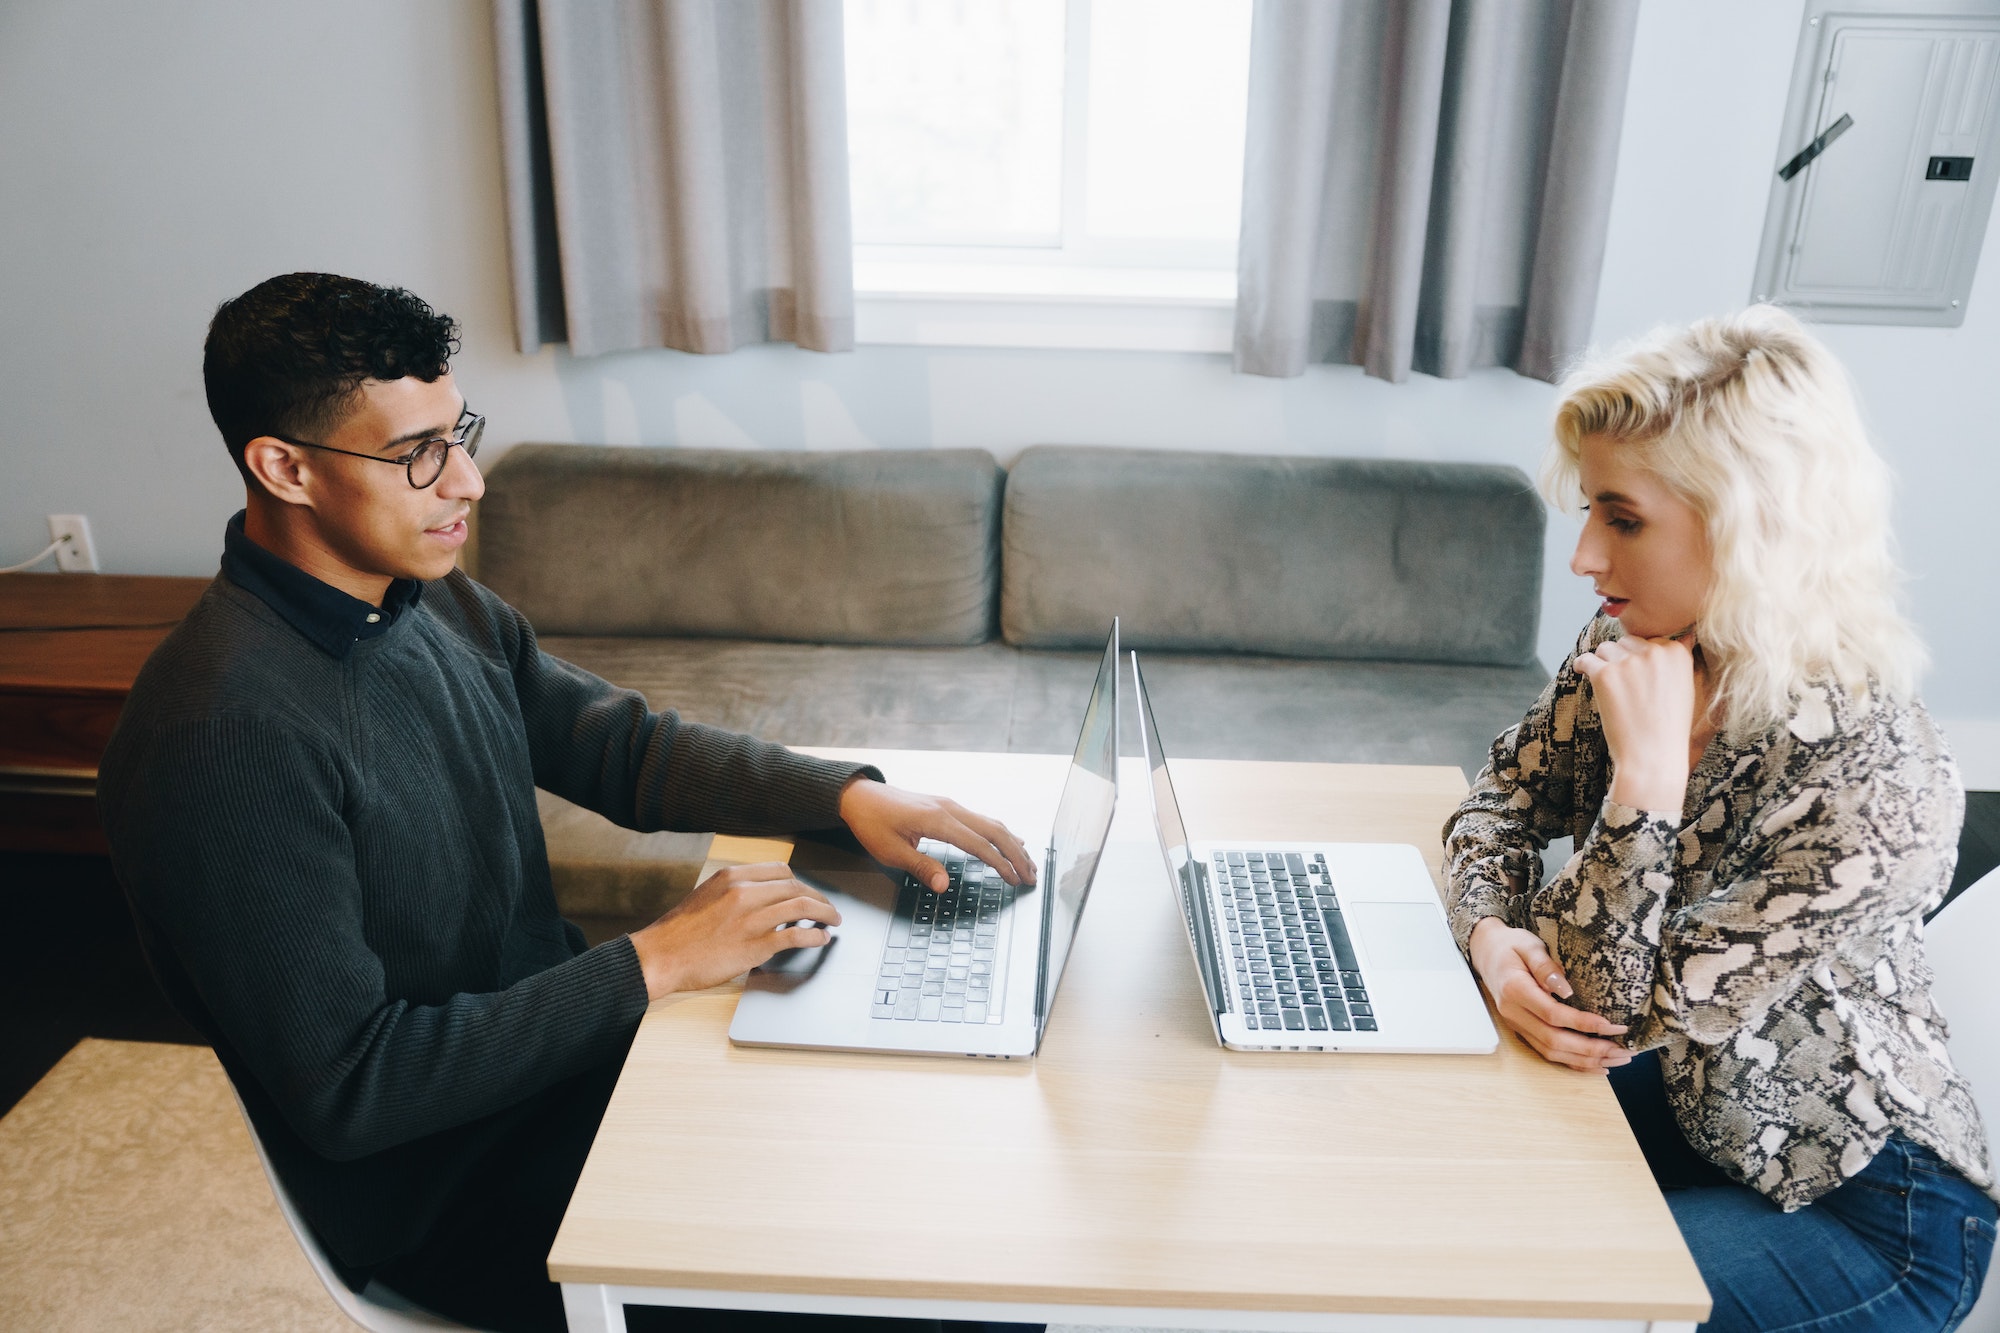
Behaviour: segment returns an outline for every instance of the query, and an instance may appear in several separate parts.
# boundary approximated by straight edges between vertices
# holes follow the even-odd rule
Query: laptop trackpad
[[[764,975],[784,975],[803,979],[813,976],[829,964],[840,943],[839,937],[834,937],[826,946],[781,950],[753,970]]]
[[[1370,959],[1377,966],[1397,971],[1463,971],[1466,965],[1433,905],[1419,904],[1356,902],[1348,906]]]

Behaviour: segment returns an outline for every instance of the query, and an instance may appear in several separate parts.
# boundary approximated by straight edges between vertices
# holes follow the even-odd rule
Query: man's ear
[[[285,503],[311,507],[311,498],[307,490],[308,466],[299,449],[273,437],[261,436],[247,442],[244,452],[245,467],[266,493]]]

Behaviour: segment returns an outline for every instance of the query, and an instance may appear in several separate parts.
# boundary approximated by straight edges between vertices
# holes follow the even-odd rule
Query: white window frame
[[[1215,241],[1093,241],[1086,234],[1091,0],[1065,0],[1062,232],[1047,245],[858,244],[853,248],[857,344],[1192,352],[1228,352],[1233,342],[1236,277],[1233,246]]]

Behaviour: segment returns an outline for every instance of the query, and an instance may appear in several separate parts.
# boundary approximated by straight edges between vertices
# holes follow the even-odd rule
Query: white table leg
[[[561,1287],[568,1333],[627,1333],[623,1302],[615,1299],[611,1288],[600,1284],[564,1283]]]

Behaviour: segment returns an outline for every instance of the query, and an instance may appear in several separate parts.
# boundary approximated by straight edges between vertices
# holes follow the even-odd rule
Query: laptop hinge
[[[1053,937],[1052,930],[1055,899],[1055,850],[1052,842],[1046,850],[1041,880],[1041,886],[1044,893],[1041,916],[1042,926],[1033,1012],[1036,1023],[1036,1043],[1038,1048],[1045,1015],[1049,963]]]
[[[1213,895],[1205,862],[1190,857],[1186,865],[1195,872],[1192,896],[1195,908],[1194,917],[1198,938],[1197,950],[1201,957],[1204,984],[1208,989],[1207,999],[1213,1012],[1220,1014],[1229,1012],[1229,991],[1225,966],[1213,920]]]

